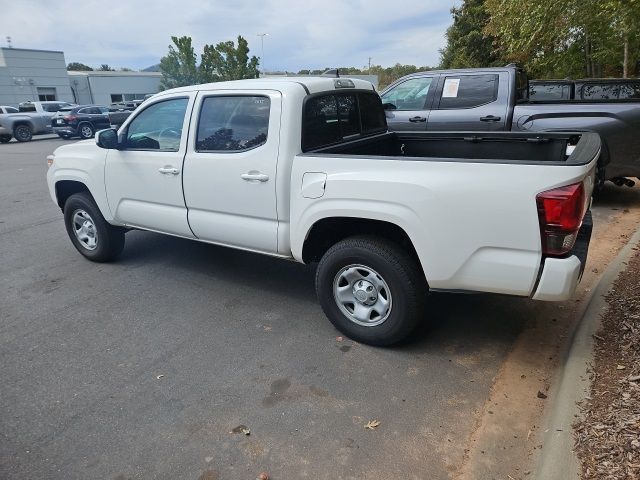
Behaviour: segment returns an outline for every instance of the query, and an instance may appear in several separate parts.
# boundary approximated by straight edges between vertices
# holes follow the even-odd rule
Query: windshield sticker
[[[447,78],[445,81],[442,96],[444,98],[457,98],[458,92],[460,81],[459,77],[458,79],[451,78]]]

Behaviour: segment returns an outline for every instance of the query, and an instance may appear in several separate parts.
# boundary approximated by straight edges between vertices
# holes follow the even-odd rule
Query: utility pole
[[[11,36],[6,36],[6,40],[8,48],[12,48],[12,40]]]
[[[261,38],[261,52],[260,63],[262,67],[262,72],[264,75],[266,68],[265,70],[264,61],[264,38],[265,36],[269,36],[269,33],[260,33],[256,34]]]
[[[368,69],[367,73],[370,75],[371,62],[372,58],[373,57],[368,57]]]

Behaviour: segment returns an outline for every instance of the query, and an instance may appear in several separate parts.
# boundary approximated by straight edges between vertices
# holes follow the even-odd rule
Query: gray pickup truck
[[[51,120],[52,116],[62,108],[73,106],[72,104],[66,102],[52,101],[44,101],[40,102],[26,102],[19,104],[19,113],[0,114],[0,143],[8,143],[12,137],[21,142],[27,142],[31,140],[33,135],[48,133],[52,132]]]
[[[640,177],[640,99],[611,100],[606,99],[543,101],[536,101],[529,98],[529,82],[525,72],[521,69],[511,65],[506,67],[493,68],[429,71],[412,74],[401,78],[381,92],[389,128],[396,131],[468,131],[472,132],[491,131],[563,132],[591,131],[600,134],[603,144],[597,175],[597,186],[601,187],[605,180],[612,180],[615,184],[632,186],[634,182],[625,177]]]

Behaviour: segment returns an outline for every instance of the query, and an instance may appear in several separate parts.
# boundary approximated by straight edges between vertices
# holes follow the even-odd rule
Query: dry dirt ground
[[[608,185],[602,197],[594,202],[594,229],[584,276],[573,299],[562,304],[540,302],[536,304],[537,314],[532,315],[496,377],[490,397],[477,421],[475,430],[466,449],[465,459],[457,477],[465,480],[486,479],[500,479],[511,480],[527,478],[532,472],[536,457],[542,446],[542,433],[539,428],[545,406],[551,403],[553,391],[548,391],[559,369],[559,361],[568,347],[568,341],[587,304],[592,290],[607,266],[640,225],[640,188],[622,189]]]
[[[588,399],[582,406],[582,417],[574,426],[577,453],[581,463],[583,480],[636,480],[640,478],[640,248],[638,251],[620,276],[607,296],[608,307],[602,318],[602,326],[595,338],[595,357],[591,370],[591,390]]]

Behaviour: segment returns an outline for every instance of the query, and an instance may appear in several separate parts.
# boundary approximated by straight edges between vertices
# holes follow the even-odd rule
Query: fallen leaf
[[[262,328],[266,331],[271,331],[272,329],[272,327],[268,325],[266,325]]]
[[[338,336],[337,338],[336,336],[336,341],[341,342],[343,341],[343,337],[342,336]]]
[[[164,375],[162,374],[158,375],[157,374],[156,379],[158,379],[158,380],[164,377]]]
[[[243,434],[249,436],[251,432],[250,433],[250,429],[246,426],[244,425],[240,425],[232,429],[231,433],[238,434]]]
[[[370,420],[365,426],[365,427],[363,428],[372,430],[378,427],[381,423],[380,421],[376,420]]]
[[[616,370],[624,370],[626,367],[622,365],[617,365]]]
[[[256,480],[269,480],[270,478],[267,472],[261,472],[256,478]]]
[[[537,396],[538,398],[542,399],[546,399],[547,397],[547,395],[540,391],[538,391]]]

